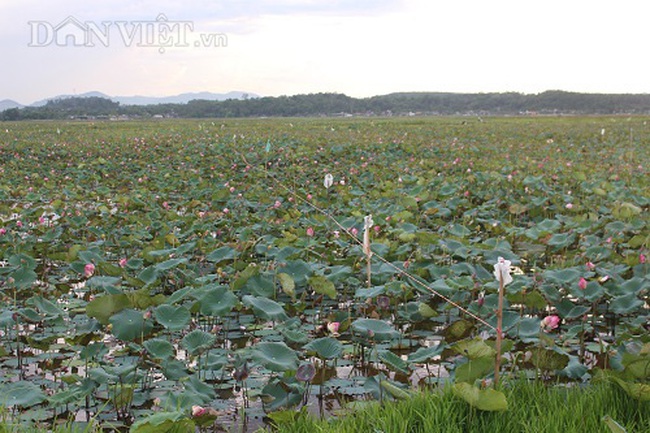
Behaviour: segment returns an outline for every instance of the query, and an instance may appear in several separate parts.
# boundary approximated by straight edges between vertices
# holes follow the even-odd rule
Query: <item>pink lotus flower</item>
[[[332,334],[336,336],[338,335],[338,331],[340,326],[340,322],[329,322],[327,325],[327,330]]]
[[[23,224],[20,220],[16,222],[17,227],[21,228],[23,225]]]
[[[127,263],[127,259],[125,258],[121,258],[119,261],[119,266],[123,268],[126,267]]]
[[[86,278],[89,278],[94,274],[95,270],[95,266],[93,263],[89,263],[85,265],[84,270],[84,274]]]
[[[312,194],[307,194],[306,198],[308,199],[306,200],[312,200],[313,196],[312,198]]]
[[[571,209],[573,208],[573,204],[571,203],[567,203],[565,206],[565,208],[570,210]]]
[[[277,209],[281,207],[281,202],[278,200],[276,200],[273,206],[276,210]]]
[[[587,269],[592,270],[594,270],[596,266],[596,265],[589,261],[586,264]]]
[[[199,417],[205,414],[206,412],[206,408],[203,407],[198,405],[193,405],[191,409],[192,417]]]
[[[306,230],[306,235],[309,237],[313,237],[315,233],[313,228],[312,227],[308,227]]]
[[[645,264],[647,260],[646,256],[644,254],[640,254],[639,257],[639,261],[641,264]]]
[[[4,228],[0,228],[0,235],[5,235],[7,232],[8,231]]]
[[[587,287],[587,280],[583,277],[581,277],[579,281],[578,285],[581,290],[585,290]]]
[[[353,226],[350,230],[350,233],[354,236],[356,237],[358,233],[358,229],[354,227]]]
[[[542,321],[542,328],[547,329],[551,330],[555,329],[559,326],[560,318],[556,315],[549,315],[551,316],[546,316]]]

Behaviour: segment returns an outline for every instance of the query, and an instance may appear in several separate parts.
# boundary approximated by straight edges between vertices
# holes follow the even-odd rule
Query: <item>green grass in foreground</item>
[[[537,383],[517,382],[502,389],[507,397],[509,408],[506,412],[482,412],[471,408],[462,400],[456,397],[449,391],[438,394],[422,393],[409,400],[396,403],[373,404],[366,408],[338,419],[319,421],[312,418],[302,417],[279,427],[279,433],[350,433],[354,432],[385,433],[431,433],[435,432],[492,433],[543,433],[557,433],[612,432],[601,419],[607,414],[626,429],[627,433],[650,433],[650,402],[642,402],[631,398],[614,385],[602,384],[571,388],[551,387]]]
[[[504,412],[483,412],[473,409],[449,390],[438,393],[420,393],[406,401],[383,403],[370,402],[363,408],[336,418],[320,421],[303,413],[277,428],[278,433],[491,433],[613,433],[601,419],[608,415],[626,429],[626,433],[650,433],[650,401],[642,402],[631,398],[615,385],[600,383],[579,387],[568,388],[559,386],[553,387],[539,383],[517,381],[503,387],[510,408]],[[37,429],[0,422],[0,433],[94,433],[102,430],[91,426],[70,423],[53,429]]]

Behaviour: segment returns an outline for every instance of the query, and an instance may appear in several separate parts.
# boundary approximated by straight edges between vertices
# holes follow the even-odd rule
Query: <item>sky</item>
[[[168,96],[188,92],[215,92],[242,91],[265,97],[334,91],[358,98],[409,91],[538,93],[549,90],[603,93],[650,93],[650,49],[647,27],[650,5],[646,0],[593,1],[571,0],[374,0],[186,0],[181,2],[165,0],[0,0],[0,100],[9,99],[26,104],[58,95],[98,91],[113,96]]]

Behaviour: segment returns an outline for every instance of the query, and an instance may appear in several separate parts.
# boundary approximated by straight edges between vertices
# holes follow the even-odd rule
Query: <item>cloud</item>
[[[421,0],[388,1],[234,0],[180,2],[167,0],[106,1],[55,0],[45,4],[37,0],[0,4],[0,54],[10,65],[0,83],[0,99],[8,97],[22,102],[64,93],[98,90],[108,94],[130,95],[135,93],[157,95],[206,90],[223,92],[235,89],[265,95],[275,95],[327,91],[343,92],[356,97],[399,91],[512,91],[535,92],[551,89],[611,92],[648,92],[647,78],[650,66],[645,60],[645,26],[642,2],[634,0],[617,6],[597,0],[591,2],[550,0],[539,2],[461,0],[457,2]],[[111,46],[84,47],[56,46],[29,48],[30,20],[48,20],[54,25],[71,16],[83,22],[110,22]],[[170,22],[186,21],[192,24],[185,47],[166,47],[161,54],[155,44],[139,44],[137,38],[129,41],[115,23],[125,20],[133,31],[139,21],[153,22],[162,12]],[[228,46],[215,47],[205,43],[220,34]]]

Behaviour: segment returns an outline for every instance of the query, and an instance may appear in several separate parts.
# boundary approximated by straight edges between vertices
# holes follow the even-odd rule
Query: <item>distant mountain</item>
[[[226,93],[213,93],[209,92],[185,93],[173,96],[161,97],[131,96],[123,96],[111,97],[112,100],[118,102],[122,105],[144,105],[167,104],[181,104],[186,103],[192,100],[199,100],[222,101],[230,99],[245,99],[258,97],[258,95],[237,91],[233,91]]]
[[[95,91],[90,92],[85,93],[72,95],[68,94],[64,95],[60,95],[35,102],[29,105],[33,107],[38,107],[46,105],[48,101],[52,100],[65,99],[75,97],[81,97],[85,98],[90,97],[99,97],[109,99],[113,100],[113,98],[103,93]]]
[[[21,108],[24,106],[23,105],[15,101],[9,99],[5,99],[1,101],[0,102],[0,111],[2,111],[13,108]]]
[[[99,97],[109,99],[122,105],[145,105],[168,104],[183,104],[193,100],[199,100],[222,101],[230,99],[245,99],[258,97],[258,95],[239,91],[233,91],[226,93],[198,92],[194,93],[184,93],[173,96],[154,97],[144,96],[110,96],[97,91],[93,91],[80,94],[72,95],[60,95],[35,102],[30,106],[35,107],[43,106],[50,100],[64,99],[72,97]]]

